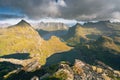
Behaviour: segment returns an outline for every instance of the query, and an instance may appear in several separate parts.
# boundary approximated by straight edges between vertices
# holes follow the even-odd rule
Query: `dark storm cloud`
[[[70,19],[87,20],[98,20],[115,19],[113,18],[118,19],[120,19],[120,0],[18,0],[20,1],[16,0],[0,0],[0,7],[1,7],[5,6],[10,7],[14,9],[14,8],[20,10],[18,9],[22,10],[23,14],[26,14],[27,17],[33,19],[37,19],[45,17],[60,17]]]

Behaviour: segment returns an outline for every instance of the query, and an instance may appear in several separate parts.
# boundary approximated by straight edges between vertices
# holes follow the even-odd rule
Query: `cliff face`
[[[52,22],[46,23],[42,22],[34,25],[32,26],[36,28],[34,29],[41,29],[46,31],[50,31],[63,30],[68,30],[68,26],[64,25],[66,24],[60,23],[56,23]]]

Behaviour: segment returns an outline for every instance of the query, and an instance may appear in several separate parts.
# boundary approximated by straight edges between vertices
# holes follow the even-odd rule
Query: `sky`
[[[71,20],[90,21],[108,20],[115,20],[119,21],[120,19],[120,0],[0,0],[0,21],[11,20],[15,19],[16,20],[20,19],[37,20],[35,21],[40,20],[46,18],[52,18],[57,19],[61,18],[67,20]]]

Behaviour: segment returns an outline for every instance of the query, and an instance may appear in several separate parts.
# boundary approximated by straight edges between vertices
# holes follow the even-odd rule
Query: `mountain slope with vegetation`
[[[17,24],[4,29],[1,29],[0,32],[0,44],[1,42],[0,47],[1,50],[0,51],[1,55],[3,55],[11,53],[15,53],[19,52],[24,53],[30,52],[28,53],[33,53],[35,54],[40,52],[40,47],[42,43],[43,40],[42,39],[36,31],[32,28],[30,24],[23,20],[21,22]]]
[[[120,69],[120,65],[119,63],[120,59],[119,61],[120,55],[120,46],[115,43],[112,39],[112,38],[104,36],[102,36],[99,38],[95,41],[94,41],[87,43],[82,44],[78,44],[76,48],[77,50],[82,52],[85,57],[84,59],[89,63],[93,63],[92,64],[97,60],[99,60],[112,67],[116,69]]]
[[[68,33],[64,36],[63,37],[64,40],[67,41],[68,44],[71,45],[75,45],[81,42],[86,42],[91,39],[95,39],[93,37],[91,38],[87,37],[89,36],[93,36],[102,34],[101,33],[101,32],[95,28],[87,28],[83,26],[78,23],[77,24],[70,28],[69,27]]]
[[[41,64],[45,63],[46,58],[52,54],[55,53],[66,50],[70,50],[70,47],[69,47],[58,39],[56,38],[52,38],[52,40],[48,40],[48,41],[43,40],[41,36],[38,33],[30,24],[23,20],[20,20],[22,21],[17,24],[4,29],[0,29],[0,55],[3,56],[1,55],[6,55],[16,53],[30,53],[30,56],[33,57],[38,57],[38,59],[40,59]],[[52,45],[56,43],[53,42],[57,42],[58,45]],[[59,49],[56,49],[57,48]]]

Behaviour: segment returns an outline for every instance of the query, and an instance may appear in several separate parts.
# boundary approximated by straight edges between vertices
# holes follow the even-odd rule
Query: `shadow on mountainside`
[[[56,64],[62,61],[67,61],[73,64],[76,58],[77,59],[78,59],[82,61],[91,65],[98,65],[100,64],[95,61],[99,61],[104,63],[109,66],[113,68],[113,69],[120,70],[120,63],[119,65],[120,61],[120,55],[116,55],[109,52],[108,51],[104,52],[97,52],[91,51],[93,52],[89,51],[86,50],[87,53],[84,52],[80,50],[73,49],[73,50],[67,52],[57,53],[52,55],[46,59],[46,66],[49,66],[53,64]]]
[[[84,53],[79,49],[80,50],[75,49],[65,52],[57,53],[52,55],[46,59],[46,64],[44,65],[39,69],[35,71],[31,72],[29,72],[22,70],[18,73],[15,73],[8,77],[6,80],[29,80],[35,76],[40,76],[38,77],[44,76],[47,72],[51,72],[51,73],[57,70],[58,69],[57,65],[58,67],[58,63],[62,62],[60,61],[66,61],[71,63],[69,64],[74,64],[76,58],[77,59],[78,59],[86,63],[91,64],[95,64],[96,60],[103,62],[109,66],[112,66],[107,63],[110,63],[114,65],[114,66],[118,66],[116,65],[120,66],[119,61],[119,60],[117,61],[114,59],[118,58],[116,59],[120,58],[116,56],[118,55],[113,55],[109,54],[112,56],[113,56],[113,61],[114,61],[118,64],[114,64],[113,62],[109,62],[105,61],[100,58],[96,57],[97,56],[101,56],[99,55],[94,53],[94,52],[90,54],[91,53],[87,53],[89,54],[88,56],[86,52],[86,54]],[[107,59],[111,61],[112,58],[108,57],[105,57],[109,55],[106,54],[102,56],[104,58],[102,59]],[[53,80],[57,80],[59,79],[55,79]],[[115,68],[113,67],[112,67],[113,69]],[[51,78],[50,80],[52,80]],[[96,64],[97,66],[97,63]]]
[[[60,37],[66,34],[68,32],[65,30],[61,30],[51,31],[47,31],[40,29],[41,30],[36,30],[39,34],[44,40],[48,40],[52,37],[50,36],[55,36]]]
[[[0,62],[0,80],[29,80],[33,77],[35,76],[33,75],[40,75],[44,72],[40,70],[38,72],[38,70],[34,72],[28,72],[23,70],[24,67],[22,65],[16,64],[6,61],[2,61],[3,62]],[[30,59],[30,56],[29,55],[31,54],[27,53],[13,53],[15,54],[11,54],[0,57],[1,59],[1,61],[3,57],[4,58],[7,60],[8,59],[18,59],[19,61],[24,60]]]
[[[30,54],[28,53],[12,53],[14,54],[5,55],[1,57],[0,58],[4,58],[9,59],[10,58],[23,60],[28,59],[30,59]]]
[[[10,63],[11,62],[0,62],[0,80],[3,80],[5,76],[6,75],[10,72],[17,69],[22,67],[22,66]]]
[[[46,66],[49,65],[56,64],[62,61],[67,61],[73,64],[76,58],[77,59],[82,59],[81,52],[77,52],[76,50],[71,50],[67,52],[57,53],[52,55],[46,59]]]

